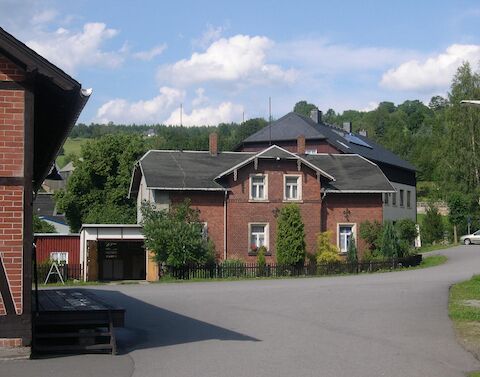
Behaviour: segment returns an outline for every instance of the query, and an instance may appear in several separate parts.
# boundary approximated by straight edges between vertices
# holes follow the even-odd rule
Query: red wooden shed
[[[36,248],[37,263],[42,263],[50,260],[55,260],[58,262],[62,261],[71,266],[76,265],[80,265],[80,234],[41,233],[34,236]]]

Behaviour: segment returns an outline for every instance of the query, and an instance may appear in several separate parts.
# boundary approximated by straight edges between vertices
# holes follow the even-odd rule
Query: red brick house
[[[328,124],[323,121],[321,111],[313,109],[309,118],[293,112],[291,112],[274,121],[270,125],[251,135],[241,142],[235,150],[240,151],[258,152],[274,144],[293,152],[297,152],[297,137],[302,136],[306,139],[302,147],[306,154],[328,153],[357,154],[377,164],[396,190],[391,193],[384,193],[383,200],[383,214],[384,220],[394,220],[409,218],[416,222],[416,170],[414,166],[367,137],[367,133],[364,129],[354,134],[351,122],[346,122],[340,127]]]
[[[32,203],[36,192],[51,169],[56,156],[91,93],[83,91],[79,83],[9,34],[0,27],[0,347],[21,346],[28,346],[31,340],[32,260],[33,231],[32,226]]]
[[[357,235],[359,223],[366,220],[383,220],[382,203],[382,194],[394,192],[394,188],[376,164],[356,154],[336,154],[318,153],[314,155],[304,154],[305,138],[299,137],[296,153],[274,145],[257,152],[217,152],[217,138],[214,133],[210,139],[210,150],[205,152],[199,151],[149,151],[139,161],[134,168],[129,195],[137,200],[139,223],[141,219],[140,207],[143,201],[149,201],[163,210],[190,197],[193,207],[198,208],[208,236],[215,244],[218,259],[239,258],[248,261],[257,260],[251,245],[266,246],[268,252],[267,261],[275,261],[276,216],[281,207],[288,203],[298,203],[305,226],[307,252],[315,253],[316,235],[321,231],[332,230],[332,242],[338,245],[341,252],[345,253],[352,233],[357,241],[361,253],[366,248]]]

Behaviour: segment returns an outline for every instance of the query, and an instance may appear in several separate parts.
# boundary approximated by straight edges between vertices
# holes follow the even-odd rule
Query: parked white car
[[[477,231],[471,234],[460,237],[460,243],[467,245],[474,244],[480,244],[480,230]]]

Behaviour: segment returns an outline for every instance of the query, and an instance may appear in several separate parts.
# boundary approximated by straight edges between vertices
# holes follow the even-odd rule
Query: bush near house
[[[51,224],[41,219],[36,215],[33,215],[33,232],[36,233],[56,233],[56,231],[55,227]]]
[[[381,239],[383,231],[383,225],[376,220],[372,222],[368,221],[361,222],[359,232],[360,236],[368,245],[369,250],[372,254],[380,248],[381,243]]]
[[[429,203],[426,213],[423,219],[423,223],[421,229],[422,241],[427,244],[432,244],[443,240],[444,236],[444,223],[442,217],[438,211],[437,207],[433,203]]]
[[[339,250],[337,246],[331,244],[330,240],[332,235],[332,231],[325,231],[327,232],[322,232],[317,235],[317,259],[316,257],[317,264],[324,264],[337,263],[341,261],[341,257],[339,255]]]
[[[287,204],[280,210],[277,225],[276,251],[277,263],[281,265],[296,266],[303,266],[305,259],[306,249],[304,225],[302,219],[299,206],[295,204]]]
[[[145,245],[147,249],[153,251],[155,260],[160,263],[163,262],[170,266],[177,267],[196,264],[200,265],[210,263],[214,257],[212,256],[213,250],[211,245],[202,235],[203,226],[199,218],[199,211],[190,207],[190,202],[187,198],[184,202],[176,206],[171,207],[169,211],[157,211],[153,205],[146,203],[142,205],[143,225],[142,231],[145,236]]]

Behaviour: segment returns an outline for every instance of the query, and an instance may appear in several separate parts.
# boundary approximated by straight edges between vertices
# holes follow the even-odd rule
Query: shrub
[[[306,250],[304,226],[298,205],[294,204],[287,204],[280,211],[277,226],[276,251],[277,263],[281,265],[298,266],[303,266],[305,259]]]
[[[402,219],[397,221],[395,225],[398,237],[400,241],[405,241],[411,247],[414,243],[415,239],[417,236],[417,230],[416,225],[414,221],[410,219]]]
[[[361,222],[359,232],[360,238],[364,240],[368,245],[369,250],[372,252],[380,248],[383,230],[383,225],[376,220],[372,222],[368,221]]]
[[[245,274],[245,263],[243,260],[234,258],[232,259],[228,259],[224,260],[221,264],[222,273],[222,277],[243,277]]]
[[[397,257],[401,256],[402,252],[399,243],[397,235],[392,222],[387,220],[384,224],[383,231],[381,247],[380,251],[382,255],[386,258],[390,258]]]
[[[423,240],[426,244],[431,244],[435,242],[441,241],[443,238],[444,226],[442,218],[437,208],[433,203],[429,203],[423,222],[422,226],[421,233]]]
[[[349,245],[348,244],[347,257],[347,261],[350,263],[356,263],[358,260],[357,252],[357,248],[354,236],[352,234]]]
[[[340,256],[338,247],[330,243],[332,233],[331,231],[328,231],[317,234],[317,256],[316,260],[318,264],[328,264],[337,263],[341,261],[341,257]]]
[[[265,255],[267,251],[266,247],[265,246],[261,246],[258,250],[257,256],[258,276],[263,276],[265,275],[266,267],[266,260]]]

